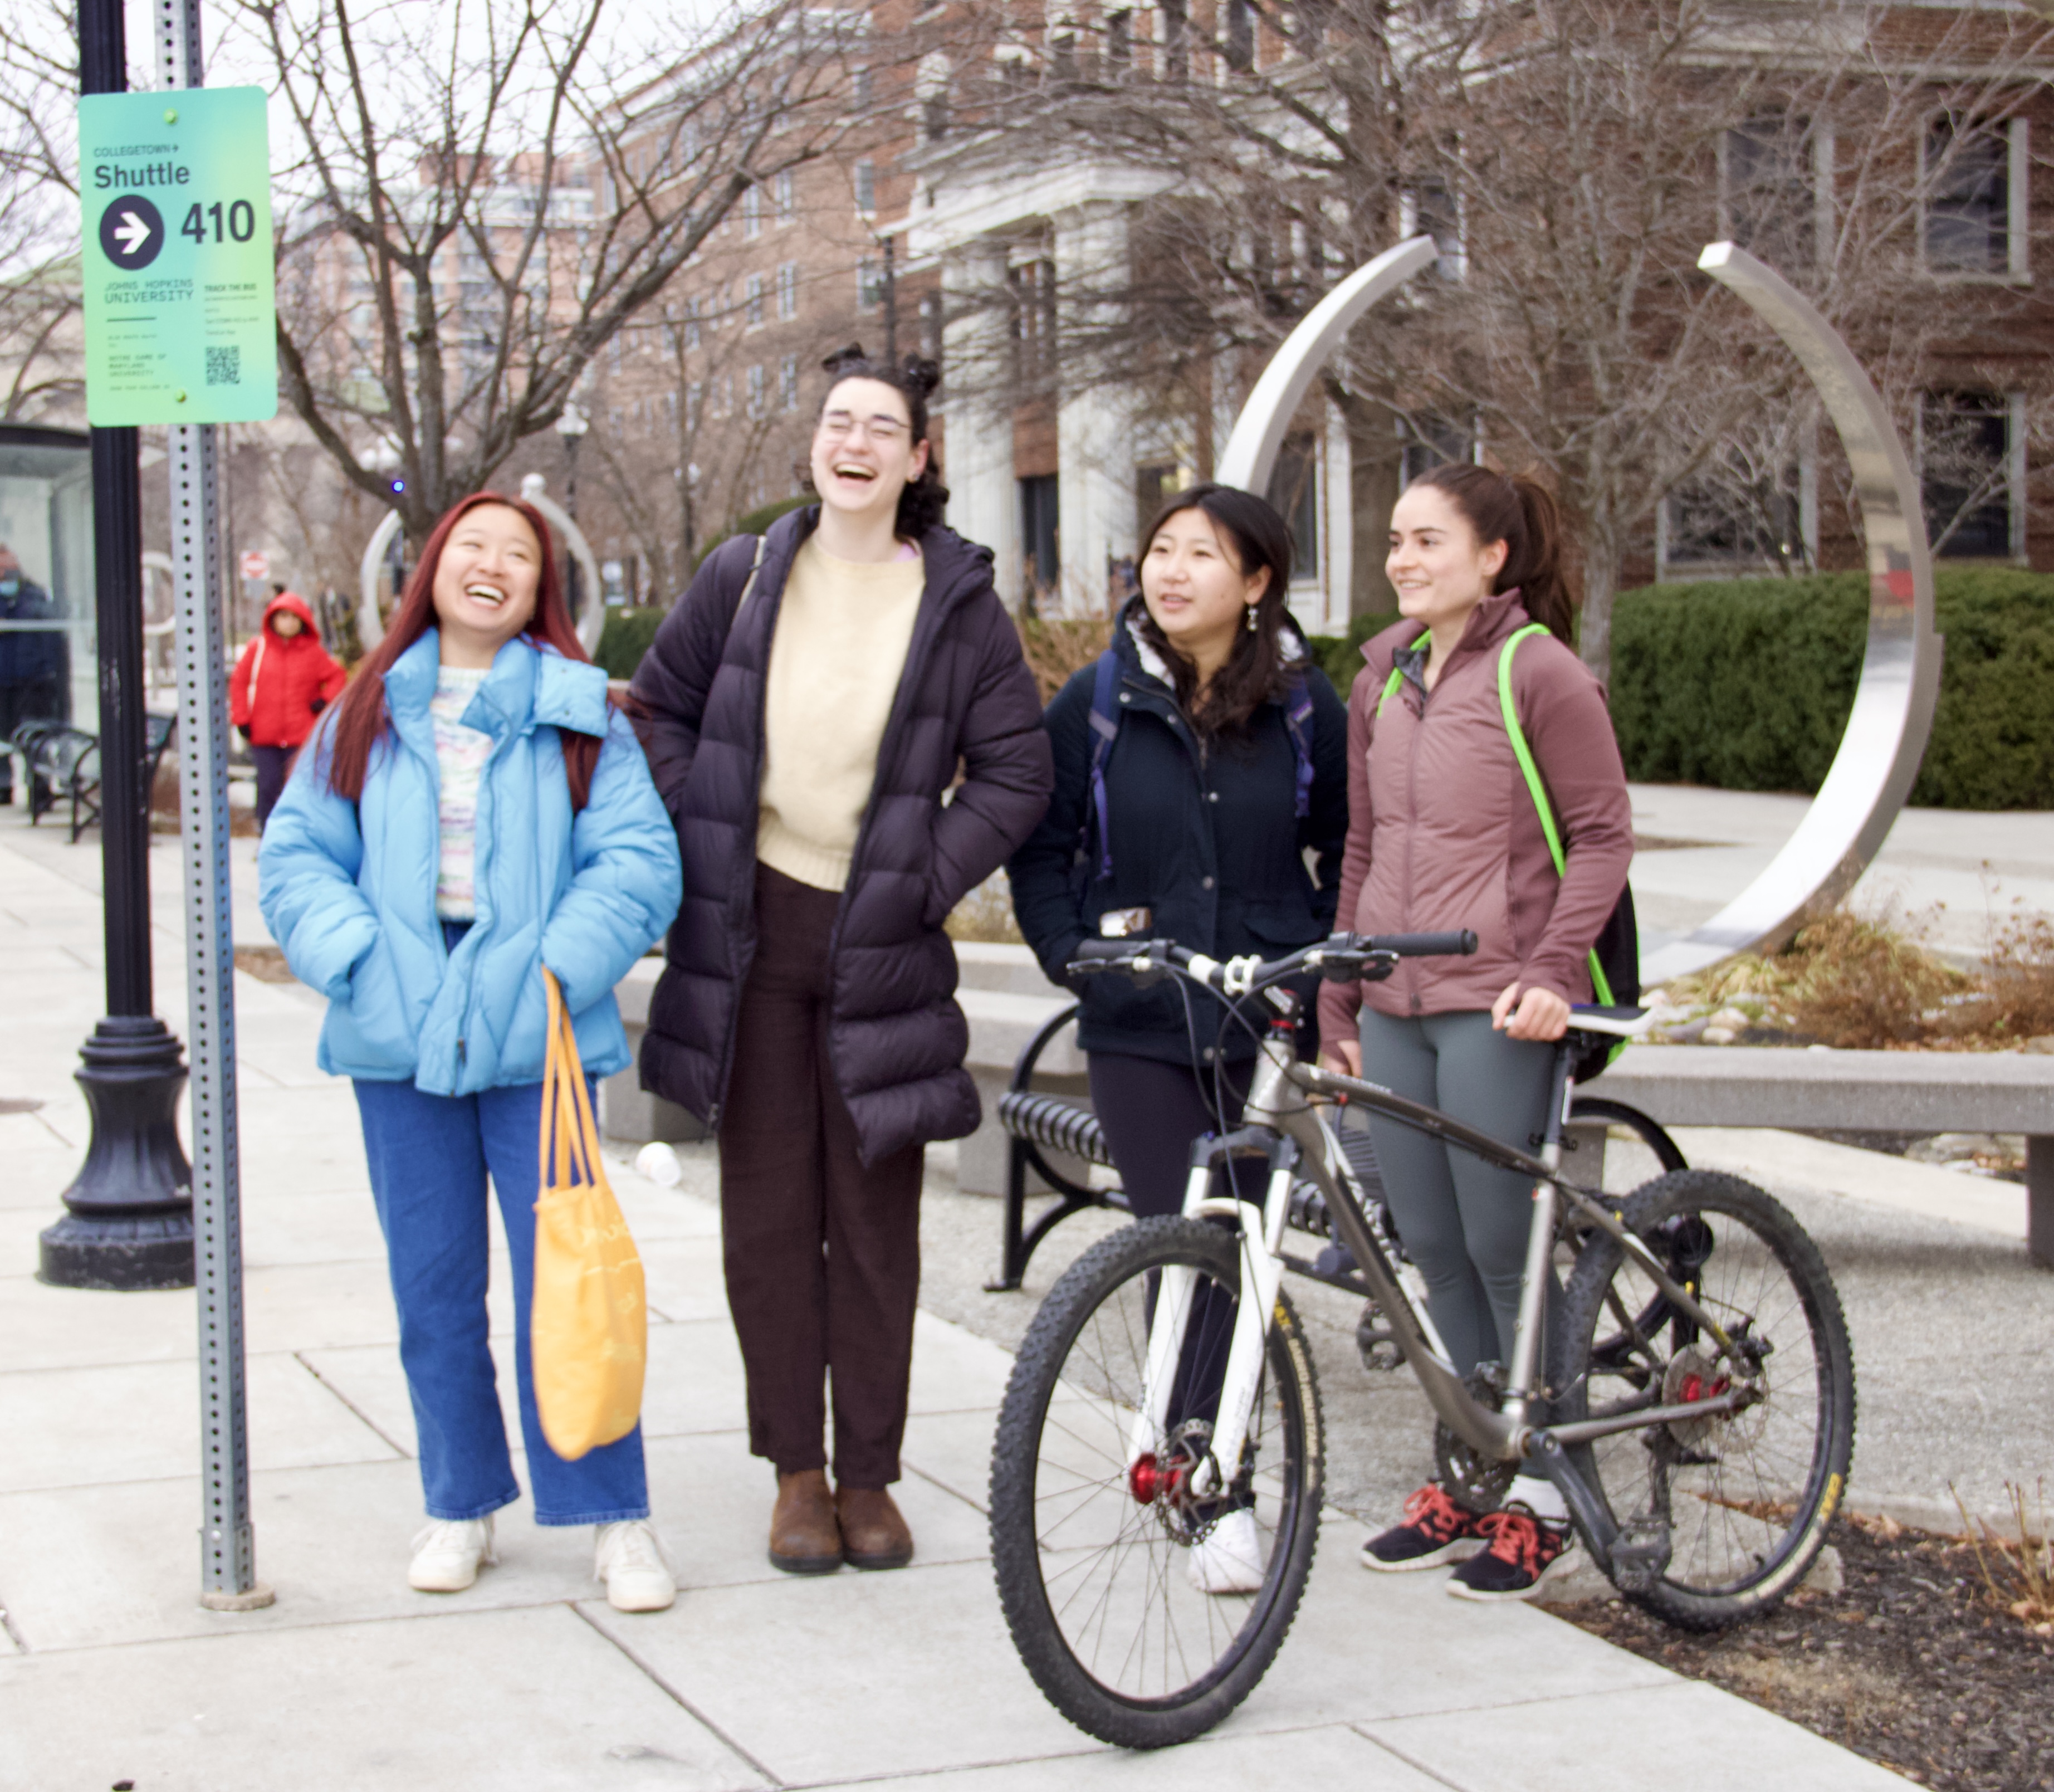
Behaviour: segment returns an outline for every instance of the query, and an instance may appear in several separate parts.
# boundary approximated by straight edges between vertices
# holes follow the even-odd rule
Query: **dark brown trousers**
[[[835,1479],[856,1488],[881,1488],[899,1479],[919,1277],[919,1210],[923,1150],[913,1145],[864,1168],[853,1120],[836,1085],[828,1057],[829,940],[840,898],[758,864],[756,884],[757,955],[741,997],[727,1102],[719,1133],[724,1261],[730,1304],[745,1362],[751,1450],[785,1474],[824,1467],[825,1384],[832,1379]]]

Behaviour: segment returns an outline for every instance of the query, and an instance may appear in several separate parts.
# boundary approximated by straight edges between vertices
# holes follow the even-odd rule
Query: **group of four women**
[[[698,1113],[718,1136],[725,1278],[746,1371],[750,1447],[776,1469],[769,1558],[793,1573],[903,1566],[915,1544],[895,1502],[917,1292],[923,1148],[978,1125],[946,916],[967,892],[1005,865],[1023,932],[1057,981],[1087,935],[1136,928],[1214,954],[1280,956],[1331,931],[1474,928],[1480,954],[1321,996],[1319,1030],[1331,1059],[1521,1144],[1538,1125],[1569,1004],[1590,997],[1584,957],[1623,885],[1631,844],[1625,787],[1600,690],[1572,652],[1555,510],[1539,488],[1478,467],[1440,467],[1412,483],[1393,513],[1388,568],[1406,621],[1371,641],[1345,709],[1288,616],[1292,542],[1269,505],[1208,484],[1175,496],[1152,524],[1108,656],[1041,707],[983,549],[949,531],[927,427],[932,367],[836,357],[809,458],[818,503],[715,549],[666,620],[621,704],[576,640],[542,518],[520,501],[482,493],[453,509],[428,540],[388,633],[317,730],[266,826],[259,859],[265,916],[297,975],[329,998],[320,1062],[354,1081],[397,1308],[427,1514],[408,1577],[423,1591],[459,1590],[494,1558],[493,1513],[519,1497],[487,1341],[488,1185],[497,1193],[512,1267],[519,1407],[537,1522],[596,1527],[595,1574],[620,1609],[659,1610],[675,1597],[675,1569],[651,1527],[639,1430],[572,1462],[555,1455],[537,1422],[526,1344],[549,969],[560,983],[588,1076],[628,1066],[614,984],[668,930],[640,1065],[646,1086]],[[1245,1030],[1193,1025],[1174,994],[1100,978],[1084,987],[1080,1028],[1096,1112],[1136,1215],[1176,1211],[1192,1139],[1232,1120],[1253,1048]],[[1512,1176],[1393,1128],[1375,1129],[1389,1199],[1458,1369],[1509,1356],[1529,1191]],[[1520,1482],[1504,1511],[1477,1519],[1430,1483],[1363,1556],[1379,1569],[1463,1562],[1451,1586],[1478,1597],[1527,1595],[1565,1549],[1568,1530],[1546,1484]],[[1497,707],[1501,644],[1532,619],[1550,632],[1517,656],[1513,695],[1569,847],[1559,877]],[[1191,1554],[1194,1583],[1226,1592],[1260,1571],[1245,1514],[1230,1514]]]

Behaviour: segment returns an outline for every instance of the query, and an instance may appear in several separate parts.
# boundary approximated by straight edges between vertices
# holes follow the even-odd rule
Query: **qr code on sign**
[[[206,351],[206,384],[210,386],[240,384],[240,347],[208,347]]]

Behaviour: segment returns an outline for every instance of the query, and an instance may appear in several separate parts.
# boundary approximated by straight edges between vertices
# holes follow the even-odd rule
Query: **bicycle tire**
[[[1845,1487],[1855,1439],[1855,1389],[1851,1347],[1839,1297],[1817,1247],[1785,1208],[1759,1187],[1721,1172],[1685,1170],[1656,1178],[1627,1199],[1621,1218],[1732,1334],[1767,1341],[1756,1370],[1765,1396],[1741,1411],[1690,1424],[1624,1432],[1571,1449],[1571,1459],[1622,1528],[1632,1518],[1667,1523],[1672,1550],[1659,1576],[1623,1593],[1680,1629],[1710,1631],[1771,1609],[1800,1584],[1818,1554]],[[1572,1276],[1561,1309],[1564,1341],[1575,1373],[1573,1416],[1599,1416],[1634,1402],[1677,1404],[1722,1391],[1732,1362],[1681,1315],[1609,1234],[1592,1237]],[[1637,1485],[1645,1508],[1623,1511]]]
[[[1602,1120],[1632,1132],[1654,1153],[1662,1174],[1688,1168],[1686,1160],[1671,1135],[1658,1122],[1642,1111],[1603,1096],[1588,1096],[1579,1092],[1572,1097],[1570,1114],[1571,1120]]]
[[[1177,1514],[1161,1500],[1143,1504],[1129,1472],[1127,1428],[1137,1407],[1152,1278],[1172,1264],[1193,1267],[1228,1294],[1240,1288],[1238,1239],[1223,1227],[1171,1216],[1140,1222],[1100,1243],[1072,1265],[1044,1302],[1022,1343],[998,1417],[990,1482],[990,1519],[994,1577],[1009,1629],[1027,1672],[1056,1709],[1086,1733],[1115,1746],[1147,1750],[1187,1741],[1214,1727],[1249,1695],[1272,1663],[1293,1621],[1312,1569],[1323,1490],[1323,1424],[1313,1362],[1294,1310],[1279,1291],[1241,1471],[1235,1478],[1267,1547],[1261,1588],[1248,1594],[1185,1593]],[[1139,1589],[1143,1605],[1134,1638],[1122,1645],[1111,1609],[1131,1606]],[[1151,1684],[1148,1649],[1135,1652],[1159,1630],[1161,1684]],[[1178,1612],[1207,1637],[1210,1655],[1187,1648]],[[1072,1617],[1086,1589],[1103,1581],[1095,1605]],[[1091,1540],[1110,1529],[1112,1541],[1093,1550]],[[1091,1646],[1088,1633],[1096,1620],[1100,1646]]]

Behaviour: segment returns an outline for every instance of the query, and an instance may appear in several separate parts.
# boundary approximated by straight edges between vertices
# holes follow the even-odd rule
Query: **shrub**
[[[1629,777],[1642,781],[1693,782],[1730,789],[1816,791],[1832,762],[1851,705],[1866,644],[1867,575],[1844,573],[1654,586],[1619,594],[1613,620],[1611,710]],[[1944,569],[1938,574],[1937,625],[1946,640],[1940,695],[1931,738],[1910,801],[1924,805],[1985,809],[2054,807],[2054,577],[2005,569]]]
[[[1308,639],[1316,663],[1319,664],[1344,702],[1348,699],[1356,675],[1363,669],[1362,646],[1379,632],[1400,619],[1397,612],[1356,616],[1352,619],[1347,634],[1341,636],[1315,636]]]
[[[737,534],[762,534],[777,518],[817,500],[809,494],[801,494],[771,502],[738,518],[698,549],[692,561],[695,571],[714,549]]]
[[[1106,619],[1016,619],[1026,665],[1034,677],[1045,706],[1076,672],[1093,664],[1104,651],[1110,638],[1111,623]]]
[[[631,679],[652,642],[657,628],[668,612],[666,607],[609,608],[595,659],[612,679]]]

